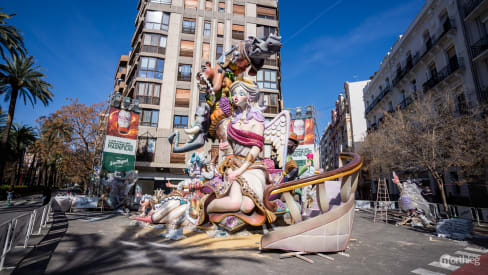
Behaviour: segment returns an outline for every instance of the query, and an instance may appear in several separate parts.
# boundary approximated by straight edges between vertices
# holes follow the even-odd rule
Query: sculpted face
[[[247,104],[248,94],[242,87],[236,87],[232,92],[233,103],[237,106],[243,108]]]

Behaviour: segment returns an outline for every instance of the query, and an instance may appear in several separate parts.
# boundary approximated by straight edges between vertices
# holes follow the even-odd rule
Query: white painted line
[[[411,271],[412,273],[422,275],[445,275],[445,273],[442,273],[436,272],[421,268],[417,268],[417,269]]]
[[[435,261],[431,263],[428,265],[433,266],[439,268],[446,269],[452,271],[454,271],[461,267],[460,266],[448,264],[449,263],[443,264],[439,263],[441,262]]]
[[[470,247],[466,247],[465,250],[466,250],[479,253],[483,254],[488,253],[488,249],[479,249]]]
[[[479,254],[471,253],[463,251],[456,251],[455,254],[464,255],[470,257],[476,258],[482,256]]]

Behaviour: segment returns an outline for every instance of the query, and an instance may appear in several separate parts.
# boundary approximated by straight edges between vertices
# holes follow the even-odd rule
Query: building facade
[[[339,162],[339,156],[341,152],[356,152],[366,135],[366,121],[364,115],[363,89],[370,82],[368,81],[344,82],[344,94],[339,94],[335,109],[331,111],[331,120],[321,136],[320,141],[320,157],[321,167],[327,170],[338,168]]]
[[[475,76],[477,70],[472,65],[471,50],[465,38],[464,16],[460,12],[461,8],[458,1],[452,0],[447,1],[433,0],[427,0],[421,10],[405,32],[394,44],[381,63],[380,67],[364,90],[364,103],[368,129],[375,129],[383,119],[385,112],[392,112],[397,108],[406,108],[411,102],[428,94],[442,101],[446,93],[452,96],[455,100],[456,109],[459,113],[482,102],[483,97]],[[486,77],[487,76],[483,70],[482,73]]]
[[[374,131],[382,122],[386,113],[405,108],[415,100],[420,100],[425,96],[432,96],[437,104],[443,104],[448,99],[454,99],[455,112],[462,115],[467,110],[487,101],[488,75],[488,31],[488,0],[427,0],[422,8],[403,35],[399,37],[380,64],[379,70],[371,77],[371,81],[364,89],[364,97],[365,113],[368,131]],[[459,186],[453,183],[459,179],[455,168],[445,172],[446,192],[447,196],[468,198],[470,192],[467,186]],[[437,189],[429,175],[419,175],[424,184],[430,182],[434,194]],[[397,189],[392,183],[389,188]]]
[[[204,99],[204,95],[200,92],[196,76],[202,65],[209,61],[214,67],[219,56],[240,41],[250,36],[264,37],[271,33],[279,33],[278,0],[255,0],[251,1],[235,0],[140,0],[137,7],[138,14],[135,20],[135,31],[131,41],[132,49],[128,55],[124,78],[118,83],[117,76],[114,92],[122,90],[124,96],[138,99],[142,110],[139,125],[138,149],[136,159],[136,168],[139,172],[140,181],[146,181],[147,186],[156,183],[157,187],[167,180],[178,180],[185,177],[182,170],[185,166],[185,154],[172,153],[168,138],[174,132],[188,127],[193,121],[193,115],[197,107]],[[265,114],[266,118],[272,118],[282,110],[282,101],[280,85],[280,55],[278,54],[265,61],[265,65],[254,78],[263,92],[262,102],[266,107]],[[186,142],[184,133],[180,142]],[[120,63],[117,72],[123,67]]]

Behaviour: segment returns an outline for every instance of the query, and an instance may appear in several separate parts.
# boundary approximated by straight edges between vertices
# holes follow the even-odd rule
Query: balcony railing
[[[384,88],[380,93],[366,109],[366,112],[364,113],[368,114],[383,98],[385,96],[390,92],[391,92],[391,88],[392,87],[388,86]]]
[[[395,78],[393,79],[392,84],[394,86],[407,74],[437,43],[450,31],[456,29],[455,22],[452,18],[447,18],[442,25],[442,29],[436,37],[430,39],[426,42],[425,47],[422,52],[416,52],[410,62],[407,62],[407,65],[403,68],[402,68],[401,72],[397,74]]]
[[[463,6],[464,17],[467,17],[474,9],[478,7],[481,2],[483,2],[483,0],[470,0]]]
[[[195,32],[195,28],[193,27],[194,28],[190,27],[182,27],[182,32],[188,34],[194,34]]]
[[[475,58],[488,49],[488,35],[486,35],[472,45],[471,48],[473,58]]]
[[[165,52],[166,48],[164,48],[156,46],[148,45],[144,45],[142,48],[142,52],[151,53],[165,54]]]
[[[437,73],[431,76],[431,78],[426,81],[423,85],[424,92],[428,91],[434,87],[439,83],[445,79],[459,69],[464,67],[464,59],[455,57],[450,59],[449,64],[442,69]]]
[[[178,81],[191,81],[191,74],[184,73],[178,72]]]

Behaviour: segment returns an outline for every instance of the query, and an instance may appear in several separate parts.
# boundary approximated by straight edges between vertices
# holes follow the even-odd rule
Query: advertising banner
[[[138,130],[139,114],[120,109],[110,108],[110,112],[109,117],[107,133],[108,136],[112,136],[130,139],[137,140]]]
[[[314,130],[313,119],[311,118],[307,118],[305,119],[296,119],[291,121],[290,126],[290,131],[296,133],[300,142],[300,145],[307,145],[314,144]]]
[[[302,119],[297,119],[291,120],[290,127],[290,132],[296,133],[299,141],[299,145],[291,157],[297,162],[298,167],[305,165],[307,158],[307,154],[315,154],[314,133],[314,126],[313,122],[314,122],[313,118],[304,118]]]
[[[123,171],[129,171],[134,170],[135,162],[135,158],[137,147],[137,140],[138,130],[139,114],[121,109],[114,108],[110,108],[110,112],[108,120],[107,133],[104,146],[103,155],[103,169],[108,172]]]
[[[134,170],[135,162],[135,156],[133,155],[118,154],[116,153],[104,152],[103,155],[103,166],[105,170],[109,172],[120,171],[129,171]]]

